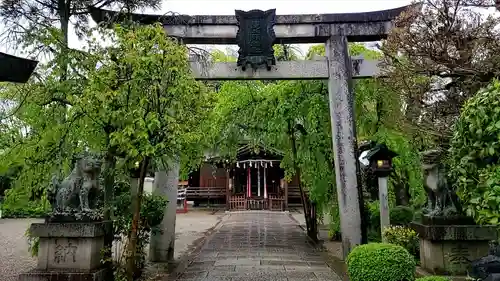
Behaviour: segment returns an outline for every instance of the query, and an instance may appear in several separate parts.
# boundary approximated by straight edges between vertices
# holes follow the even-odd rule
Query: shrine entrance
[[[393,20],[407,9],[420,8],[419,4],[389,10],[360,13],[302,15],[276,15],[275,9],[266,11],[254,10],[246,12],[237,10],[234,16],[189,16],[185,15],[175,16],[134,14],[124,16],[116,12],[91,7],[92,18],[98,23],[124,19],[128,19],[145,24],[161,22],[168,36],[179,37],[184,44],[237,44],[240,50],[237,63],[212,63],[205,61],[191,61],[191,68],[194,76],[200,80],[327,80],[328,85],[336,181],[344,258],[352,248],[366,240],[366,233],[362,223],[362,193],[358,184],[359,165],[357,159],[357,145],[354,119],[352,79],[373,77],[381,74],[378,68],[378,61],[349,56],[348,42],[362,42],[377,41],[386,38],[393,25]],[[325,43],[326,57],[300,61],[276,61],[273,48],[274,44]],[[306,217],[314,217],[314,209],[305,198],[304,190],[301,190]]]
[[[262,210],[283,211],[287,209],[288,201],[288,185],[284,179],[284,171],[280,166],[282,155],[281,151],[266,149],[261,145],[256,153],[254,146],[246,145],[241,147],[238,151],[235,163],[228,168],[229,172],[228,185],[228,194],[227,201],[229,210]]]

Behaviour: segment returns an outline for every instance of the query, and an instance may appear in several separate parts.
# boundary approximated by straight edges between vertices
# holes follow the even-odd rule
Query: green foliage
[[[141,222],[140,224],[145,236],[151,231],[154,230],[154,227],[160,224],[163,218],[165,208],[168,202],[166,198],[164,197],[152,195],[144,195],[143,199],[144,201],[141,210]],[[132,216],[131,204],[132,200],[130,193],[128,192],[116,197],[114,205],[115,220],[114,223],[115,235],[125,235],[128,233]]]
[[[210,51],[212,62],[236,62],[237,60],[237,58],[226,54],[222,51],[218,49],[217,49]]]
[[[51,0],[25,0],[16,2],[8,1],[2,1],[0,4],[0,17],[3,25],[2,28],[7,31],[2,36],[2,40],[7,42],[7,45],[13,49],[20,48],[27,53],[35,51],[51,53],[55,51],[47,43],[42,35],[46,30],[51,29],[55,30],[58,34],[57,38],[61,45],[68,46],[69,38],[70,24],[74,25],[73,30],[80,39],[85,36],[89,29],[89,7],[111,7],[123,11],[148,8],[159,9],[161,5],[161,0],[109,0],[105,1],[95,0],[83,0],[63,2]]]
[[[390,205],[396,205],[395,196],[395,190],[403,188],[408,189],[411,198],[410,202],[413,207],[418,208],[424,204],[426,196],[423,186],[423,177],[421,169],[421,165],[419,151],[412,137],[401,130],[397,124],[390,123],[389,127],[381,127],[376,131],[371,139],[380,143],[384,143],[392,150],[398,153],[398,157],[394,158],[393,161],[394,169],[390,177],[388,186],[390,193]]]
[[[335,195],[332,195],[333,201],[332,199],[331,205],[324,208],[330,220],[329,231],[329,238],[332,239],[339,239],[341,234],[340,223],[340,219],[339,208],[336,199]]]
[[[390,209],[390,219],[391,225],[404,226],[408,226],[413,220],[414,216],[414,212],[412,208],[405,206],[396,206]]]
[[[0,202],[5,194],[5,191],[13,187],[16,179],[20,172],[20,167],[18,166],[13,166],[8,168],[6,172],[2,173],[0,173]],[[4,145],[0,144],[0,147],[4,147],[9,145],[8,144],[4,144]],[[0,136],[0,140],[1,142],[1,138]],[[1,128],[0,131],[1,133]]]
[[[366,210],[368,212],[369,232],[369,241],[380,241],[381,237],[380,220],[380,216],[379,201],[374,201],[366,203],[367,207]],[[413,220],[414,212],[412,208],[405,206],[397,206],[390,208],[390,221],[391,225],[400,226],[408,226]]]
[[[365,45],[358,43],[350,43],[349,46],[349,54],[352,56],[357,56],[361,55],[366,59],[378,59],[382,57],[382,53],[378,51],[374,50],[367,49]],[[306,59],[312,59],[314,55],[324,56],[326,55],[325,48],[325,44],[317,44],[319,45],[315,45],[311,46],[306,55]]]
[[[301,171],[301,179],[304,186],[309,192],[312,200],[318,203],[318,214],[329,214],[331,223],[330,228],[331,233],[338,233],[339,229],[338,207],[336,198],[330,118],[328,102],[328,89],[326,83],[319,81],[283,81],[271,83],[265,83],[258,81],[246,81],[242,82],[223,82],[215,96],[213,112],[207,120],[206,131],[209,132],[206,139],[218,153],[233,156],[241,139],[271,146],[285,153],[281,166],[286,170],[286,177],[290,178],[295,172],[293,167],[289,125],[293,128],[297,146],[297,163]],[[356,111],[358,138],[384,141],[394,150],[401,155],[395,162],[396,176],[391,178],[390,189],[394,203],[394,190],[401,187],[408,188],[414,202],[424,202],[424,197],[418,153],[416,147],[412,145],[413,139],[398,131],[400,124],[393,120],[401,120],[401,98],[376,80],[361,80],[356,83]],[[380,57],[380,52],[370,50],[359,44],[350,44],[350,52],[354,55],[362,55],[368,59]],[[312,46],[307,57],[311,58],[313,54],[324,55],[324,45]],[[284,58],[283,46],[279,46],[277,54]],[[223,56],[216,54],[219,59]]]
[[[439,276],[428,276],[426,277],[418,278],[414,281],[450,281],[451,279],[447,277]]]
[[[131,26],[117,26],[112,30],[96,30],[112,44],[104,46],[92,38],[83,51],[64,49],[64,56],[58,56],[42,68],[45,72],[41,78],[21,86],[0,88],[0,98],[13,104],[12,108],[7,113],[16,121],[11,124],[10,131],[24,131],[24,135],[12,133],[12,141],[2,138],[7,145],[2,147],[0,172],[6,171],[11,167],[20,165],[21,171],[14,184],[23,191],[23,197],[44,198],[51,174],[68,175],[73,156],[84,150],[108,155],[116,166],[103,176],[112,181],[106,188],[112,186],[115,174],[121,173],[129,176],[131,167],[145,159],[169,158],[178,155],[186,163],[199,157],[202,152],[198,144],[204,137],[200,130],[200,122],[204,120],[208,111],[205,107],[209,94],[203,84],[193,79],[187,59],[187,48],[165,34],[162,26]],[[149,233],[161,221],[166,202],[161,198],[146,196],[141,203],[141,195],[132,201],[127,188],[125,193],[116,194],[114,205],[116,218],[115,233],[120,239],[128,235],[130,260],[134,262],[127,269],[138,275],[144,264],[144,247],[149,240]],[[140,215],[139,227],[136,240],[135,228],[131,228],[132,214],[131,205]],[[58,39],[46,37],[49,45]],[[19,202],[13,195],[11,202]],[[61,73],[65,73],[65,79],[61,79]]]
[[[418,258],[419,243],[419,239],[417,233],[412,229],[407,227],[399,226],[390,226],[385,229],[383,234],[386,242],[404,247],[407,251],[415,257]]]
[[[298,53],[300,53],[300,51],[298,48],[294,47],[291,45],[282,44],[280,45],[275,45],[273,46],[276,60],[281,61],[287,61],[300,59]]]
[[[28,250],[31,256],[33,257],[37,257],[38,255],[40,238],[38,237],[32,236],[32,235],[29,228],[28,228],[25,233],[25,237],[27,238],[28,246]]]
[[[12,140],[0,156],[0,174],[15,166],[21,167],[15,185],[28,191],[35,198],[43,198],[53,172],[63,178],[69,173],[73,156],[86,149],[96,152],[107,152],[124,166],[131,165],[143,157],[182,155],[182,161],[188,163],[203,153],[198,145],[203,139],[199,124],[205,118],[208,93],[203,85],[192,78],[187,60],[187,49],[165,35],[160,26],[126,29],[118,26],[112,31],[98,30],[102,36],[113,42],[112,46],[103,46],[94,40],[89,40],[85,52],[65,49],[65,57],[71,64],[65,80],[60,80],[60,71],[65,63],[55,60],[39,67],[45,72],[43,79],[31,81],[25,85],[1,87],[0,98],[14,105],[4,114],[12,116],[9,130]],[[45,41],[50,45],[57,37]]]
[[[381,240],[380,220],[380,216],[379,201],[377,200],[378,201],[366,202],[365,205],[365,211],[367,212],[368,224],[368,240],[374,242],[380,242]]]
[[[146,247],[149,243],[151,233],[159,231],[156,227],[160,224],[163,218],[165,209],[168,202],[165,197],[145,194],[143,198],[143,204],[141,209],[138,236],[138,242],[135,257],[136,271],[134,275],[136,278],[140,276],[145,265],[146,257]],[[113,227],[115,240],[124,243],[131,230],[131,225],[133,213],[132,206],[132,198],[130,193],[128,190],[115,197],[114,204],[113,203],[115,218],[113,221]],[[120,260],[115,265],[115,274],[119,277],[124,277],[126,274],[123,265],[125,258],[126,252],[125,250]]]
[[[9,122],[11,143],[3,147],[3,152],[0,156],[0,172],[7,172],[14,167],[19,167],[16,177],[11,183],[11,187],[23,189],[35,198],[42,198],[50,180],[51,174],[65,175],[69,172],[71,160],[74,154],[82,150],[77,146],[81,135],[74,128],[75,116],[69,116],[66,122],[61,122],[60,118],[62,114],[61,108],[57,108],[53,104],[45,105],[54,93],[63,91],[71,92],[66,82],[57,82],[58,78],[49,73],[44,83],[32,81],[24,85],[12,86],[1,88],[0,99],[13,105],[6,113],[16,122]]]
[[[499,159],[500,151],[500,82],[494,81],[491,85],[477,93],[474,97],[467,101],[455,126],[450,151],[450,174],[455,186],[458,195],[462,201],[468,215],[474,217],[476,221],[482,224],[498,224],[500,217],[500,163]]]
[[[2,217],[7,218],[38,218],[42,217],[47,214],[50,208],[47,200],[43,198],[44,199],[31,200],[30,195],[28,191],[22,188],[14,188],[6,191],[6,195],[3,202],[0,207],[2,210]]]
[[[195,130],[204,115],[203,105],[208,93],[203,86],[192,77],[187,59],[187,49],[165,34],[160,25],[144,27],[135,26],[126,28],[118,26],[114,27],[113,47],[103,47],[91,45],[91,51],[97,56],[89,64],[102,63],[98,69],[88,69],[89,84],[84,91],[84,96],[78,96],[72,109],[73,114],[84,114],[87,119],[86,125],[93,124],[90,130],[101,130],[103,136],[105,128],[112,128],[109,145],[116,149],[118,153],[129,159],[129,164],[146,157],[166,156],[171,157],[184,150],[188,146],[196,144],[203,136]],[[94,104],[99,106],[89,106]]]
[[[403,247],[397,245],[382,243],[372,243],[358,246],[353,249],[348,256],[346,262],[348,267],[347,272],[351,281],[379,281],[381,280],[388,281],[414,280],[415,271],[416,267],[415,260]]]
[[[115,210],[115,214],[128,214],[117,221],[118,227],[131,223],[129,227],[114,230],[127,236],[126,273],[128,279],[139,276],[144,266],[144,247],[147,243],[151,227],[161,221],[162,213],[157,210],[165,207],[163,203],[156,200],[150,201],[146,195],[143,199],[142,182],[149,164],[153,159],[157,160],[155,164],[166,165],[168,160],[182,156],[184,160],[203,152],[197,146],[204,136],[198,130],[206,112],[204,107],[209,93],[202,83],[195,80],[191,73],[188,57],[187,48],[165,34],[160,24],[150,26],[133,25],[125,26],[115,26],[111,38],[111,46],[103,47],[95,42],[90,42],[89,51],[92,55],[87,63],[88,83],[81,94],[70,101],[75,105],[70,110],[70,114],[83,115],[85,122],[81,129],[89,134],[100,132],[101,140],[86,139],[89,145],[123,159],[123,166],[127,171],[141,169],[140,184],[136,196],[129,200],[128,193],[117,197],[123,204],[114,204],[126,210]]]

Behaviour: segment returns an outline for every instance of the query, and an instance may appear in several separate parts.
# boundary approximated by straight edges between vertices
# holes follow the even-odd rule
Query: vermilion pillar
[[[267,163],[265,163],[263,171],[264,169],[264,198],[266,199],[268,198],[267,187],[267,177],[266,179],[267,173],[266,169],[267,167]]]
[[[247,169],[247,197],[251,197],[251,169],[249,166]]]

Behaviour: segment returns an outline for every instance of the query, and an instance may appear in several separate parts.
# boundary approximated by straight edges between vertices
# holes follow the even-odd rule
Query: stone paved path
[[[340,277],[329,268],[320,254],[308,242],[302,229],[298,227],[296,222],[291,219],[288,214],[275,212],[249,212],[231,213],[229,217],[223,221],[221,226],[206,243],[194,261],[180,277],[178,281],[271,281],[275,280],[284,281],[305,281],[309,280],[324,281],[341,281]]]

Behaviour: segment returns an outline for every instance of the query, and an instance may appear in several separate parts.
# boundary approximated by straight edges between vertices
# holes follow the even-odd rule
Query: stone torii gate
[[[389,10],[359,13],[300,15],[275,15],[275,9],[264,12],[256,10],[247,13],[273,14],[268,23],[270,37],[277,44],[326,43],[326,58],[303,61],[281,61],[269,66],[271,69],[251,68],[244,70],[235,63],[218,63],[208,64],[197,61],[191,62],[192,72],[198,80],[243,80],[247,79],[260,80],[282,80],[301,79],[328,80],[329,100],[335,161],[336,181],[340,213],[343,253],[345,257],[354,246],[362,243],[361,194],[358,188],[357,170],[359,169],[356,157],[356,135],[354,119],[352,79],[373,77],[379,74],[378,61],[365,60],[359,57],[351,58],[348,53],[348,42],[365,42],[376,41],[386,38],[393,25],[393,20],[407,9],[416,8],[412,5]],[[98,23],[127,18],[145,24],[161,22],[167,34],[181,39],[184,44],[238,44],[238,33],[241,27],[238,16],[219,16],[215,15],[203,16],[166,16],[137,14],[121,15],[116,12],[99,9],[91,9],[92,18]],[[263,27],[262,23],[255,23],[255,18],[250,18],[251,23],[259,28]]]

